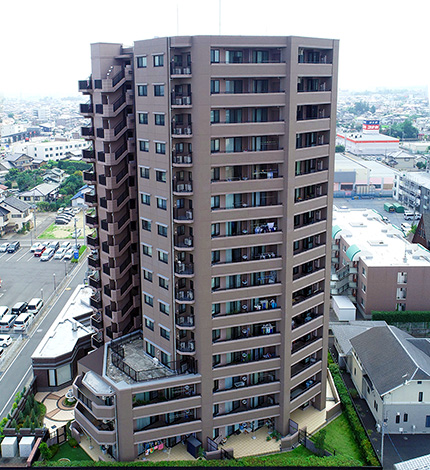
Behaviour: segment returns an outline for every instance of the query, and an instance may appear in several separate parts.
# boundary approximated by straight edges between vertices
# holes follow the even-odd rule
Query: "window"
[[[218,80],[211,80],[211,86],[210,90],[211,94],[216,94],[220,93],[220,81]]]
[[[156,179],[159,183],[160,182],[166,183],[166,171],[162,170],[156,170]]]
[[[158,224],[157,222],[157,231],[158,235],[165,237],[169,236],[168,235],[168,226],[166,225]]]
[[[143,113],[138,113],[139,124],[148,124],[148,113],[146,112],[141,112]]]
[[[158,260],[162,262],[167,264],[168,262],[168,253],[164,251],[160,250],[158,250]]]
[[[365,278],[366,276],[366,270],[363,266],[362,270],[362,274]]]
[[[147,256],[152,257],[152,246],[144,244],[143,243],[142,248],[143,255]]]
[[[396,414],[395,421],[396,424],[399,424],[400,422],[400,414]]]
[[[147,57],[145,56],[141,56],[143,57],[137,57],[137,68],[146,68],[147,66]]]
[[[366,292],[366,285],[364,284],[362,284],[362,291],[365,292]]]
[[[156,197],[157,203],[157,208],[164,210],[167,210],[167,199],[160,197]]]
[[[405,422],[409,421],[408,420],[408,414],[406,413],[404,413],[403,420]]]
[[[141,221],[142,229],[146,231],[151,231],[151,226],[152,224],[150,220],[146,219],[142,219]]]
[[[150,177],[149,171],[149,167],[140,167],[140,176],[145,179],[149,179]]]
[[[219,123],[220,121],[220,111],[218,110],[211,110],[211,123]]]
[[[146,84],[144,85],[139,85],[137,86],[138,96],[147,96],[147,86]]]
[[[155,113],[154,115],[155,121],[155,125],[164,126],[165,124],[165,115],[163,114],[159,114]]]
[[[151,271],[144,269],[143,270],[143,275],[144,279],[150,282],[154,281],[153,280],[153,273]]]
[[[419,392],[418,397],[418,401],[421,402],[423,401],[423,392]]]
[[[151,357],[155,357],[155,346],[150,343],[146,341],[146,351]],[[143,419],[147,419],[145,418],[140,418]],[[150,418],[152,418],[151,416]]]
[[[153,58],[153,63],[154,67],[163,67],[164,65],[164,55],[162,54],[158,55],[154,55]]]
[[[150,295],[144,293],[143,298],[144,296],[144,303],[152,307],[153,305],[153,297]]]
[[[220,304],[218,303],[216,304],[212,304],[212,315],[216,315],[220,313]]]
[[[220,50],[218,49],[211,49],[210,53],[210,57],[211,63],[219,63],[220,61]]]
[[[170,331],[167,329],[161,326],[160,327],[160,335],[167,340],[170,341]]]
[[[169,315],[170,308],[169,304],[168,304],[164,302],[159,300],[159,308],[160,312],[165,313],[163,314]]]
[[[216,153],[220,151],[220,139],[211,139],[211,153]]]
[[[146,205],[150,205],[150,198],[151,198],[150,194],[145,193],[141,193],[141,200],[142,204]]]
[[[243,52],[239,50],[229,50],[227,51],[226,52],[226,63],[242,63],[243,61]]]
[[[378,410],[378,405],[376,401],[374,399],[374,408],[377,412]]]
[[[145,327],[151,330],[152,331],[154,331],[154,321],[146,317],[145,318]],[[152,301],[152,298],[151,299]]]
[[[220,196],[212,196],[211,199],[211,209],[216,209],[220,207]]]
[[[220,251],[218,250],[211,252],[211,260],[212,264],[214,264],[220,261]]]
[[[154,96],[164,96],[164,85],[154,85]]]
[[[165,154],[166,152],[166,145],[165,143],[157,142],[155,144],[155,152],[158,154]]]
[[[213,277],[211,283],[212,290],[214,290],[219,289],[220,285],[220,277]]]
[[[220,225],[219,223],[215,223],[211,225],[211,235],[212,237],[217,236],[220,234]]]
[[[140,142],[139,140],[139,145],[140,151],[145,152],[149,152],[149,141],[145,140],[141,140]]]
[[[160,312],[165,313],[163,314],[169,315],[169,311],[170,309],[169,305],[163,302],[159,301],[159,308]]]
[[[169,287],[169,283],[168,279],[164,278],[165,277],[158,276],[159,280],[159,286],[162,288],[167,290]]]

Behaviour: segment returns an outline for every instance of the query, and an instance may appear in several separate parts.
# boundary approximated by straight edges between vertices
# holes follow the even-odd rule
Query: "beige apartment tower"
[[[82,132],[94,144],[84,155],[95,167],[84,178],[95,190],[85,198],[95,209],[86,216],[94,231],[87,240],[94,250],[90,258],[94,333],[93,346],[99,348],[82,361],[74,387],[78,401],[75,426],[120,460],[133,460],[158,444],[168,448],[183,440],[200,443],[205,449],[234,433],[268,426],[284,435],[289,434],[291,413],[301,407],[325,408],[326,389],[326,358],[329,297],[332,199],[337,87],[338,41],[298,37],[199,36],[159,38],[139,41],[127,49],[120,44],[92,44],[92,76],[78,85],[91,99],[80,111],[92,121]]]

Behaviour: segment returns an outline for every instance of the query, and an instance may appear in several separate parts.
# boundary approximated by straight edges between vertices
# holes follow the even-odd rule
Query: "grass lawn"
[[[57,225],[53,223],[41,234],[37,238],[41,240],[48,239],[74,239],[74,226],[66,225]],[[77,238],[82,240],[84,238],[82,228],[81,233]],[[90,233],[90,228],[86,226],[87,233]]]
[[[330,449],[336,449],[336,455],[340,455],[346,457],[359,461],[363,465],[365,464],[360,449],[355,440],[351,429],[347,420],[346,416],[343,414],[324,427],[326,433],[325,442]]]
[[[63,458],[67,458],[71,461],[81,461],[86,460],[93,461],[80,446],[72,447],[66,442],[60,446],[58,452],[52,457],[51,461],[58,461]]]

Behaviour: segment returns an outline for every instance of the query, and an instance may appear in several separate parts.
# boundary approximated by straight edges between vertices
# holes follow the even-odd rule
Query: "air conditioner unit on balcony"
[[[186,343],[185,342],[181,342],[180,344],[180,348],[183,349],[187,348],[186,347]]]
[[[185,238],[184,240],[184,244],[187,246],[192,246],[192,239],[190,238]]]

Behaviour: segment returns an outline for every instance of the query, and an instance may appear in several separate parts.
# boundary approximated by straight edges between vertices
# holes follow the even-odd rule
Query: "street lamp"
[[[57,274],[53,273],[54,288],[54,291],[56,291],[56,275]]]

